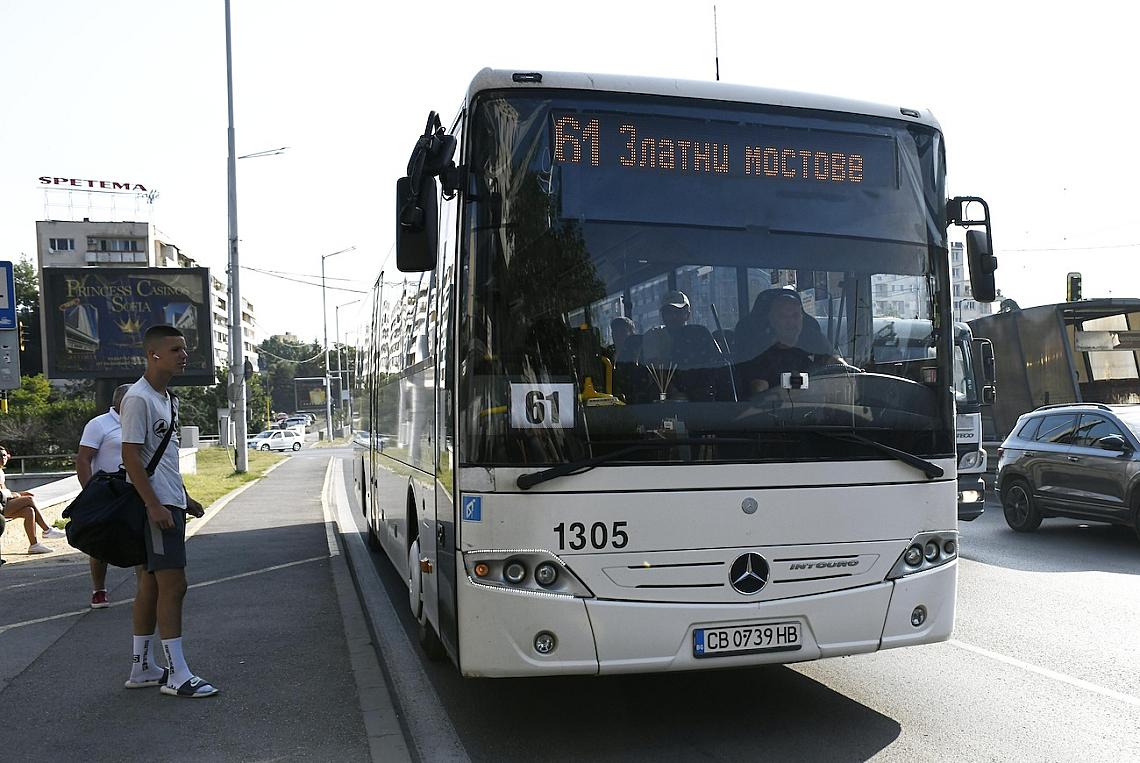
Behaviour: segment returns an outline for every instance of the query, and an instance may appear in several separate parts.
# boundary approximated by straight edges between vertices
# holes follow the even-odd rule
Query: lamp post
[[[334,311],[336,318],[336,341],[341,345],[340,352],[343,352],[343,344],[339,327],[339,309],[361,302],[362,300],[359,298],[342,304],[335,307]],[[348,378],[344,371],[344,359],[343,355],[338,353],[338,372],[341,378],[341,391],[345,389],[348,382]],[[352,428],[352,412],[351,403],[352,399],[350,390],[348,397],[347,415],[346,419],[351,432]]]
[[[235,437],[235,471],[242,474],[248,470],[248,455],[246,446],[247,432],[245,409],[245,389],[241,299],[239,279],[240,271],[238,245],[236,166],[232,71],[230,0],[225,0],[226,60],[228,121],[227,137],[228,143],[228,224],[229,249],[228,269],[230,290],[229,299],[230,320],[229,333],[229,397],[231,404],[231,419],[234,423]]]
[[[327,326],[327,304],[325,270],[325,261],[332,256],[356,250],[355,244],[347,248],[330,253],[321,256],[322,315],[324,339],[324,386],[326,402],[326,423],[327,436],[330,441],[332,433],[330,364],[329,348]]]
[[[227,166],[228,184],[228,230],[229,322],[229,375],[228,396],[231,406],[231,419],[234,423],[235,439],[235,471],[242,474],[248,470],[245,372],[245,362],[242,325],[242,301],[240,287],[239,245],[237,215],[236,159],[275,155],[285,151],[289,147],[284,147],[237,156],[235,146],[232,63],[232,45],[230,0],[224,0],[228,125],[227,132],[228,154]]]

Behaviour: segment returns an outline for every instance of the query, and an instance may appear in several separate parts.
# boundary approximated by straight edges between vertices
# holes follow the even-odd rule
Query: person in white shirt
[[[130,388],[131,384],[121,384],[114,390],[111,407],[108,412],[92,418],[84,428],[75,462],[76,473],[81,486],[86,486],[92,475],[97,472],[114,473],[122,467],[120,407],[123,397]],[[106,588],[107,563],[89,556],[89,565],[93,590],[90,608],[105,608],[109,606]]]
[[[147,357],[145,375],[130,387],[121,404],[122,458],[130,483],[136,488],[145,505],[148,522],[144,534],[148,562],[136,568],[138,591],[133,604],[133,664],[126,688],[159,687],[162,694],[196,699],[215,695],[219,690],[190,671],[183,653],[182,610],[187,587],[186,574],[185,514],[201,517],[204,513],[202,505],[187,495],[179,469],[179,443],[177,433],[177,400],[166,390],[173,377],[185,371],[188,355],[184,334],[169,324],[148,328],[142,344]],[[165,670],[152,661],[151,645],[156,622],[168,666]],[[172,434],[152,476],[147,473],[146,466],[169,430]]]

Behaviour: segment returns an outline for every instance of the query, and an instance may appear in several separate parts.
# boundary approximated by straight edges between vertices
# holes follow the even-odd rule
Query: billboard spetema
[[[185,373],[175,381],[181,384],[214,384],[211,302],[208,268],[125,268],[112,267],[46,268],[42,270],[41,290],[43,307],[44,365],[48,378],[99,378],[128,379],[140,376],[145,369],[142,340],[146,330],[155,324],[170,324],[180,329],[185,336],[189,357]]]

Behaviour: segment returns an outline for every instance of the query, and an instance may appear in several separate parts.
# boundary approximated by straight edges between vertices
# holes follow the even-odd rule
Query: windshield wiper
[[[755,444],[756,440],[748,438],[734,438],[710,436],[691,438],[665,438],[637,443],[606,454],[576,461],[557,465],[546,469],[521,475],[516,480],[516,485],[523,490],[527,490],[536,485],[559,477],[583,473],[603,464],[614,461],[639,450],[664,448],[682,446],[736,444]]]
[[[824,431],[812,429],[813,433],[823,437],[844,442],[852,442],[865,445],[896,459],[923,472],[928,479],[942,477],[945,472],[941,467],[927,460],[905,451],[897,449],[853,432],[844,432]]]

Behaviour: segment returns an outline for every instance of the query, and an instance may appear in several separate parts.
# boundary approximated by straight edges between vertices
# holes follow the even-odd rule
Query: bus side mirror
[[[976,354],[980,359],[982,374],[986,383],[993,384],[996,380],[996,370],[995,357],[992,342],[988,339],[975,339],[974,342],[977,349]]]
[[[434,177],[423,177],[419,189],[413,189],[413,180],[409,177],[400,178],[397,183],[396,194],[397,217],[396,250],[397,268],[402,272],[421,272],[433,270],[436,264],[438,230],[437,187]]]
[[[993,405],[996,399],[996,389],[994,385],[988,384],[981,387],[981,405]]]
[[[991,242],[987,231],[977,230],[968,230],[966,234],[966,244],[972,294],[973,299],[980,302],[992,302],[996,297],[996,288],[994,274],[997,268],[997,259],[992,253]]]

